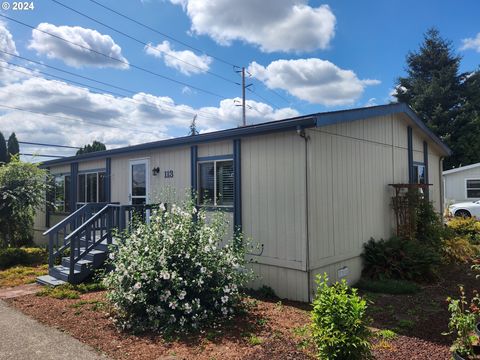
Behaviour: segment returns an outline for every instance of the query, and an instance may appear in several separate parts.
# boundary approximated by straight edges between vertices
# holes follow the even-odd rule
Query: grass
[[[263,339],[253,334],[250,334],[249,338],[248,336],[248,341],[250,345],[254,346],[259,345],[263,343]]]
[[[103,290],[106,288],[100,283],[84,283],[79,285],[65,284],[60,286],[54,287],[46,287],[36,294],[39,296],[47,296],[58,299],[76,299],[80,298],[80,294],[96,291]]]
[[[380,280],[360,279],[355,286],[359,289],[370,292],[375,293],[379,293],[396,295],[407,294],[414,294],[420,291],[420,287],[416,284],[412,282],[403,280],[396,280],[390,279]]]
[[[39,266],[17,266],[4,270],[0,271],[0,288],[13,287],[27,284],[34,283],[37,277],[43,275],[47,274],[48,270],[48,265],[41,265]]]
[[[392,330],[387,329],[383,329],[376,332],[375,331],[375,336],[383,340],[392,340],[396,338],[398,336],[396,332]]]

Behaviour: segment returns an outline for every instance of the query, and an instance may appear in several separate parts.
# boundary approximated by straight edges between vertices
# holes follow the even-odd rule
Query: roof
[[[456,168],[445,171],[443,171],[443,175],[448,175],[454,173],[460,172],[480,167],[480,163],[475,163],[477,164],[473,164]]]
[[[407,105],[403,103],[393,103],[391,104],[312,114],[280,120],[246,126],[191,136],[182,137],[163,140],[125,147],[51,160],[44,162],[41,166],[46,167],[74,162],[108,157],[115,155],[148,150],[184,145],[191,145],[214,141],[238,138],[248,136],[313,127],[319,127],[337,123],[348,122],[378,116],[400,113],[404,113],[409,116],[416,125],[434,142],[438,145],[445,155],[451,155],[451,150],[431,131],[427,127],[414,111]]]

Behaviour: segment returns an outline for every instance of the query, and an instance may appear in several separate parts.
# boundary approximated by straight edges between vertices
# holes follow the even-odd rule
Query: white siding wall
[[[243,229],[246,235],[252,238],[254,243],[263,244],[264,248],[263,254],[254,258],[256,262],[254,267],[260,277],[254,282],[254,286],[265,284],[272,287],[280,297],[287,297],[291,299],[307,301],[306,247],[305,156],[305,141],[294,132],[286,132],[261,136],[257,136],[242,139],[241,152],[242,180],[242,211]]]
[[[471,198],[467,199],[466,194],[466,179],[480,179],[480,167],[475,168],[444,175],[445,185],[445,201],[447,205],[454,202],[475,201],[480,199],[480,198]]]
[[[407,125],[413,126],[413,161],[424,162],[423,141],[427,140],[420,131],[401,115],[390,115],[381,117],[327,126],[307,131],[310,137],[309,150],[309,194],[309,247],[311,276],[310,280],[311,290],[315,289],[314,279],[316,274],[327,272],[332,280],[336,280],[338,269],[348,265],[350,271],[346,281],[353,283],[359,279],[361,272],[360,255],[363,249],[363,244],[372,237],[376,239],[387,238],[393,233],[395,226],[391,201],[393,190],[388,184],[395,183],[408,183],[408,150]],[[430,191],[431,198],[437,206],[440,202],[438,163],[439,159],[438,149],[429,141],[429,182],[435,184]]]
[[[191,176],[190,165],[190,147],[174,147],[167,149],[161,149],[113,157],[111,160],[111,185],[112,189],[111,198],[112,202],[119,202],[122,204],[128,204],[129,186],[129,164],[130,160],[141,159],[147,158],[149,161],[147,172],[150,182],[150,188],[149,199],[150,203],[180,201],[184,199],[186,194],[190,189]],[[164,172],[168,170],[173,170],[174,174],[174,178],[164,178]],[[152,169],[159,166],[160,170],[159,175],[153,176]]]

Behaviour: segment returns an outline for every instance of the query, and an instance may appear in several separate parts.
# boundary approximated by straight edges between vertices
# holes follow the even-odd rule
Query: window
[[[54,175],[54,197],[55,211],[64,213],[70,211],[70,175]]]
[[[218,160],[220,161],[202,162],[198,164],[198,186],[199,204],[203,205],[212,206],[230,207],[233,206],[234,192],[234,182],[233,161],[229,160]]]
[[[467,198],[480,198],[480,179],[467,179],[466,182],[466,188]]]
[[[422,164],[414,164],[413,167],[413,177],[414,183],[421,184],[425,184],[426,182],[425,170],[425,166]]]
[[[106,202],[105,185],[105,172],[91,172],[93,173],[79,174],[78,177],[78,203],[85,203]]]

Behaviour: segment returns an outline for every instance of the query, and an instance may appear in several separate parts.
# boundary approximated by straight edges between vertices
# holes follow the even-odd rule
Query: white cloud
[[[342,69],[329,61],[323,60],[316,58],[307,58],[309,59],[285,60],[281,59],[272,62],[266,67],[254,62],[251,63],[248,69],[252,76],[265,83],[268,88],[275,89],[282,89],[286,91],[300,99],[313,103],[328,106],[348,105],[354,103],[363,93],[366,86],[379,84],[381,81],[369,79],[361,80],[357,76],[353,71]]]
[[[171,48],[169,41],[164,41],[155,46],[150,44],[144,48],[147,54],[154,56],[158,58],[162,58],[167,66],[175,69],[186,75],[202,73],[207,72],[212,61],[212,58],[206,55],[201,55],[199,56],[190,50],[176,51]]]
[[[370,98],[364,105],[364,107],[370,107],[378,105],[377,100],[376,98]]]
[[[39,54],[45,55],[50,58],[60,59],[69,65],[78,68],[86,66],[97,67],[101,68],[110,67],[124,69],[128,68],[128,60],[122,55],[121,48],[109,35],[104,35],[95,30],[90,29],[77,26],[72,27],[68,26],[57,26],[47,23],[40,23],[36,28],[42,31],[32,30],[32,38],[29,44],[29,48],[35,50]],[[47,32],[71,42],[69,43],[49,35],[43,32]],[[120,60],[116,61],[99,54],[100,53],[105,54],[112,58]],[[80,44],[82,47],[77,46],[71,43]],[[95,52],[87,50],[92,48]]]
[[[10,61],[12,58],[12,56],[8,54],[18,55],[15,42],[12,35],[9,31],[7,27],[4,23],[0,21],[0,50],[7,52],[5,53],[0,52],[0,84],[5,84],[17,81],[25,77],[25,74],[20,73],[19,71],[15,71],[17,68],[6,63],[5,61]],[[25,70],[21,71],[29,74],[32,72]]]
[[[335,33],[336,18],[328,5],[321,5],[317,7],[310,7],[307,0],[244,0],[240,1],[230,0],[170,0],[172,4],[181,5],[191,20],[191,32],[201,35],[208,35],[218,43],[224,45],[229,45],[234,39],[259,46],[262,51],[267,52],[281,51],[286,52],[301,52],[327,48]]]
[[[480,33],[479,33],[473,38],[467,38],[462,40],[462,45],[460,49],[461,50],[465,50],[472,49],[480,53]]]
[[[15,131],[20,139],[27,141],[81,146],[94,140],[99,140],[107,144],[108,148],[130,145],[187,135],[189,126],[194,114],[198,114],[197,127],[202,132],[234,127],[241,123],[241,109],[234,104],[237,99],[229,99],[221,101],[218,106],[196,108],[186,105],[176,104],[172,98],[142,93],[138,93],[131,97],[117,97],[105,94],[92,93],[88,89],[72,86],[63,82],[33,77],[16,83],[0,86],[0,104],[6,104],[11,107],[29,110],[34,113],[16,111],[0,108],[0,122],[5,133]],[[248,101],[247,118],[249,124],[274,120],[299,115],[294,109],[286,108],[274,111],[269,105],[253,101]],[[48,153],[45,148],[32,148],[21,151]],[[72,154],[56,149],[48,151],[60,154]],[[43,115],[39,113],[51,114],[55,117]]]

